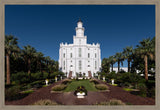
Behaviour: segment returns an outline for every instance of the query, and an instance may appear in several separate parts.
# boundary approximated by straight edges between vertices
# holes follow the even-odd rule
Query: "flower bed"
[[[69,79],[65,79],[62,83],[62,84],[66,84],[65,85],[72,82],[73,81]]]
[[[96,84],[95,87],[99,90],[108,90],[109,88],[107,85],[103,84]]]
[[[55,85],[57,86],[52,87],[52,91],[60,91],[64,90],[67,86],[68,85],[61,84],[59,85]]]
[[[105,102],[96,103],[96,105],[127,105],[125,103],[120,100],[114,99],[109,100],[111,101]]]
[[[85,97],[87,95],[87,91],[84,86],[78,86],[74,93],[77,97],[77,93],[84,94]]]
[[[90,82],[93,82],[95,84],[99,84],[99,82],[97,80],[93,79],[91,79]]]
[[[43,100],[40,100],[34,103],[33,105],[59,105],[57,103],[47,99]]]

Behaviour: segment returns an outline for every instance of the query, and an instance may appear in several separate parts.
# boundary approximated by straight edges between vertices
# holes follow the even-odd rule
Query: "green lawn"
[[[75,91],[76,90],[78,86],[84,86],[87,90],[88,91],[97,91],[97,90],[94,85],[93,83],[92,83],[88,80],[78,80],[80,81],[73,80],[70,84],[69,83],[67,87],[64,91],[64,92]]]
[[[133,89],[127,88],[123,88],[123,90],[128,91],[133,91]]]

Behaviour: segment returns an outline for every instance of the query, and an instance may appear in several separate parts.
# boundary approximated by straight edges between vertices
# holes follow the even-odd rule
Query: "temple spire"
[[[81,18],[79,18],[78,22],[82,22]]]
[[[76,36],[79,37],[84,37],[84,29],[83,24],[81,20],[80,18],[77,24],[76,31]]]

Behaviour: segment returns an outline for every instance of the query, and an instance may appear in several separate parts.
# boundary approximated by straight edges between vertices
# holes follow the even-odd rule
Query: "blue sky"
[[[155,36],[155,5],[5,5],[5,34],[7,35],[11,34],[18,38],[19,45],[22,49],[23,46],[30,45],[36,48],[36,50],[42,52],[46,56],[50,56],[53,60],[58,60],[59,54],[59,44],[62,42],[73,43],[73,35],[75,35],[75,28],[77,24],[78,19],[81,18],[83,22],[85,29],[85,35],[87,35],[87,43],[100,43],[101,47],[101,59],[106,58],[113,55],[117,52],[122,52],[126,46],[132,46],[134,47],[142,40],[149,37],[152,38]],[[126,60],[123,66],[127,66]],[[117,64],[114,65],[117,66]]]

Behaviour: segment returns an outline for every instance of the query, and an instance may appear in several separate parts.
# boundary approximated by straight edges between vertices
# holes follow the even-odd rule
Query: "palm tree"
[[[37,69],[39,64],[39,69],[41,73],[42,68],[41,67],[42,60],[45,58],[43,56],[45,55],[41,52],[36,52],[34,56],[35,56],[37,63]]]
[[[54,67],[56,72],[57,71],[59,70],[59,65],[58,61],[55,61]]]
[[[122,53],[116,53],[115,57],[117,62],[118,62],[118,72],[120,72],[120,62],[121,64],[122,65],[123,65],[124,55],[123,57]]]
[[[109,65],[110,63],[108,58],[104,58],[102,61],[102,71],[106,73],[110,72],[109,71],[110,66]]]
[[[137,45],[136,54],[140,55],[144,60],[145,75],[145,80],[148,81],[148,57],[151,57],[149,58],[154,59],[154,54],[155,50],[153,42],[152,43],[150,38],[146,38],[148,39],[145,39],[139,42],[140,44],[141,45]]]
[[[19,51],[19,48],[17,44],[19,43],[17,41],[18,39],[11,35],[6,35],[5,38],[5,51],[6,61],[6,65],[7,71],[6,69],[7,73],[7,84],[10,84],[10,56],[14,53]]]
[[[109,58],[109,62],[110,62],[112,69],[112,73],[113,71],[113,65],[116,61],[115,57],[114,56],[110,56]]]
[[[31,70],[31,60],[34,56],[35,58],[35,55],[36,51],[34,47],[32,47],[29,45],[22,47],[25,49],[22,50],[22,54],[25,59],[27,60],[28,66],[28,73],[30,76]]]
[[[45,59],[46,65],[48,66],[51,60],[50,56],[46,56]]]
[[[128,47],[127,45],[127,47],[123,49],[123,54],[125,59],[127,59],[128,65],[128,72],[130,72],[130,63],[132,59],[132,54],[133,50],[132,46]]]

